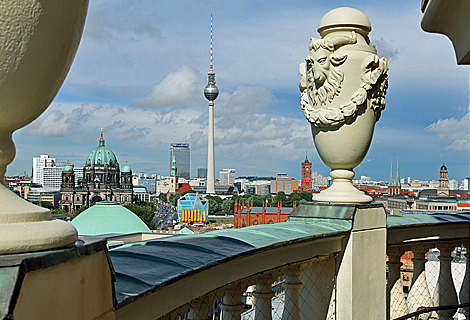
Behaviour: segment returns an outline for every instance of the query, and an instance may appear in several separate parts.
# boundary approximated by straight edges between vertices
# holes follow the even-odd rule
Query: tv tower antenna
[[[212,41],[212,13],[211,16],[211,33],[210,56],[210,69],[208,73],[208,83],[204,90],[204,94],[207,100],[209,100],[209,117],[208,140],[208,159],[206,187],[206,193],[211,194],[215,194],[215,168],[214,145],[214,101],[218,96],[218,89],[215,84],[215,74],[213,71]]]

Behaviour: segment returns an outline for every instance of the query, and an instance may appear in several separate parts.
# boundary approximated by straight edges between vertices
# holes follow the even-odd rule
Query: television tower
[[[213,72],[212,57],[212,13],[211,15],[211,34],[210,57],[210,69],[208,73],[208,83],[204,90],[205,98],[209,100],[208,104],[209,106],[209,117],[208,140],[208,161],[207,170],[206,187],[207,185],[206,193],[211,194],[215,194],[215,170],[214,147],[214,101],[218,96],[218,89],[215,84],[215,73]]]

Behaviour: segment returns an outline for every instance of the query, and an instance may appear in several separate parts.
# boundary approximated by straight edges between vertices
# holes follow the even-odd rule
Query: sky
[[[169,147],[171,142],[189,142],[191,149],[191,174],[196,177],[197,167],[207,167],[207,142],[208,106],[203,94],[209,68],[210,36],[210,15],[213,14],[213,64],[220,96],[215,100],[215,145],[216,177],[223,168],[236,168],[236,176],[274,176],[278,173],[288,173],[290,177],[301,179],[301,163],[307,154],[313,170],[327,177],[330,170],[320,159],[314,147],[309,124],[300,108],[299,76],[298,67],[308,54],[309,38],[319,36],[316,30],[322,16],[333,8],[348,6],[361,10],[369,17],[372,25],[371,40],[377,47],[379,56],[387,58],[390,66],[386,108],[376,125],[373,141],[366,158],[355,170],[357,178],[364,175],[376,180],[388,180],[391,157],[395,167],[398,156],[401,177],[423,180],[438,180],[440,167],[444,162],[449,171],[449,178],[460,181],[470,175],[469,66],[457,66],[451,41],[443,35],[426,33],[420,29],[420,1],[295,1],[209,1],[167,0],[151,1],[117,0],[91,0],[81,43],[70,71],[60,91],[51,105],[37,120],[13,134],[17,150],[16,158],[8,167],[7,175],[31,173],[32,157],[47,154],[59,161],[70,161],[81,168],[88,153],[97,145],[102,126],[106,144],[116,155],[122,167],[127,162],[134,171],[169,175]]]

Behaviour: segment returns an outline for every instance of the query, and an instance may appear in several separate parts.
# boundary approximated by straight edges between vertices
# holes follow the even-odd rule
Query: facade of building
[[[271,186],[271,182],[267,180],[256,180],[254,181],[248,182],[244,184],[244,187],[245,193],[256,195],[266,195],[270,194]]]
[[[264,202],[262,207],[254,207],[248,203],[245,206],[244,202],[235,202],[234,211],[234,224],[235,228],[241,228],[254,225],[263,224],[270,224],[287,221],[289,215],[295,208],[295,203],[293,208],[289,207],[285,208],[282,207],[282,203],[278,204],[277,208],[275,207],[268,207],[264,205]]]
[[[285,173],[281,173],[277,174],[276,179],[271,181],[271,194],[276,194],[281,191],[282,191],[287,195],[291,194],[292,192],[296,192],[298,189],[298,181],[288,177],[289,176]]]
[[[202,167],[197,169],[197,178],[200,178],[207,179],[207,168],[202,168]]]
[[[235,169],[223,169],[223,170],[219,172],[219,184],[222,185],[232,185],[235,181]]]
[[[190,181],[191,162],[190,147],[188,143],[171,143],[169,152],[170,160],[170,171],[171,173],[173,157],[175,158],[177,169],[178,167],[178,176]]]
[[[48,157],[50,156],[48,155],[40,155],[40,157],[33,157],[33,164],[32,173],[33,183],[35,183],[43,185],[43,169],[46,167],[51,167],[55,166],[55,158]]]
[[[42,184],[44,188],[51,189],[59,190],[61,185],[62,179],[62,175],[63,167],[58,167],[54,166],[52,167],[44,167],[43,170],[43,180]]]
[[[62,176],[62,182],[60,190],[61,198],[60,208],[68,212],[73,212],[86,205],[89,206],[102,200],[115,201],[119,204],[131,204],[133,200],[132,171],[129,165],[126,164],[121,171],[115,154],[110,149],[105,146],[105,142],[102,132],[99,141],[99,145],[92,150],[87,157],[84,164],[82,176],[77,178],[78,184],[75,183],[75,173],[71,164],[64,166]]]
[[[177,200],[177,208],[178,218],[180,222],[187,223],[203,223],[205,224],[208,220],[208,209],[209,201],[199,194],[197,193],[188,193]]]

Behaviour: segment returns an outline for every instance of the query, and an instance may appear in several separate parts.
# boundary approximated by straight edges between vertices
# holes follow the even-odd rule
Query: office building
[[[49,157],[49,155],[40,155],[40,157],[33,157],[33,164],[32,173],[33,183],[35,183],[43,185],[44,179],[44,168],[47,167],[54,167],[56,159],[54,158]]]
[[[170,152],[169,156],[170,156],[169,168],[171,173],[173,157],[174,156],[176,162],[176,166],[178,170],[178,176],[187,180],[190,180],[191,161],[190,160],[190,147],[188,143],[171,143],[170,148]]]
[[[206,179],[207,177],[207,168],[202,168],[202,167],[197,169],[197,178],[202,178]]]
[[[219,184],[222,185],[232,185],[235,181],[235,169],[223,169],[223,170],[219,172]]]

